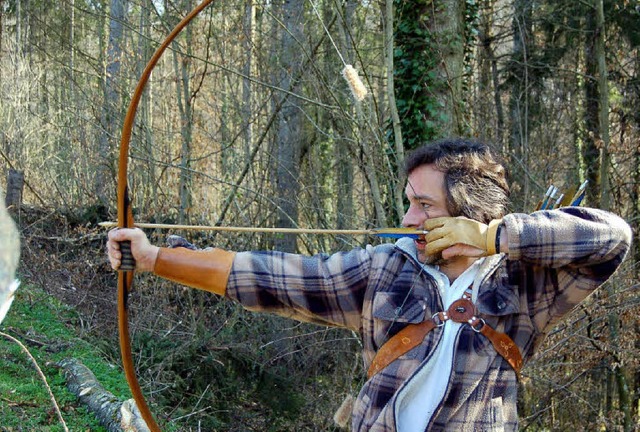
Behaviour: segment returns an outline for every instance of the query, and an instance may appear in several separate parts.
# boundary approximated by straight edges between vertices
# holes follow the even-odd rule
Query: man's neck
[[[445,261],[439,265],[439,270],[448,277],[451,284],[466,270],[476,261],[479,259],[475,257],[459,257],[454,259]]]

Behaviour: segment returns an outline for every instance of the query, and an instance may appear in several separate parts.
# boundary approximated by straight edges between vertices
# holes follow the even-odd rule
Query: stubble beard
[[[442,256],[441,252],[435,253],[437,254],[432,254],[428,255],[423,252],[419,254],[419,260],[424,264],[435,266],[439,266],[445,263],[446,261]]]

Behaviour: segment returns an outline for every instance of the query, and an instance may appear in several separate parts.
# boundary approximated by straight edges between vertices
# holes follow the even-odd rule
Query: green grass
[[[125,378],[118,366],[108,364],[93,345],[77,337],[78,319],[73,311],[36,287],[23,285],[16,293],[16,298],[7,316],[0,326],[0,330],[21,341],[30,351],[45,375],[70,431],[106,431],[97,422],[94,417],[78,404],[77,399],[67,391],[62,371],[54,365],[57,361],[70,357],[77,358],[91,370],[106,389],[122,400],[131,397]],[[63,431],[64,429],[55,412],[47,390],[26,353],[14,342],[0,335],[0,431]]]

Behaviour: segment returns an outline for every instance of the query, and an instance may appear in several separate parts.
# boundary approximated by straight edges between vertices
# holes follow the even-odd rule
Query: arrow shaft
[[[233,227],[194,225],[182,225],[134,222],[134,226],[140,228],[155,229],[194,230],[228,232],[244,232],[267,233],[294,234],[314,234],[337,235],[349,235],[354,236],[363,235],[390,236],[396,237],[411,236],[416,236],[426,233],[412,228],[369,229],[349,230],[327,229],[287,228],[238,227]],[[105,228],[110,228],[118,226],[116,222],[102,222],[99,225]]]

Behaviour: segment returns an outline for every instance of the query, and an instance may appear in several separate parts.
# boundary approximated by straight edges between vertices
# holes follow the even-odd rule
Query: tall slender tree
[[[193,26],[188,26],[183,30],[184,38],[182,48],[177,46],[178,42],[174,42],[176,48],[173,52],[173,62],[176,79],[177,102],[180,115],[180,135],[181,139],[180,156],[179,197],[180,202],[178,219],[180,223],[186,223],[189,212],[192,206],[192,172],[191,167],[192,157],[193,123],[193,96],[191,86],[193,47]],[[182,2],[181,10],[188,12],[193,8],[192,0],[186,0]]]
[[[113,177],[112,164],[114,159],[113,154],[118,126],[122,121],[120,92],[119,91],[121,80],[120,74],[124,49],[123,28],[126,21],[126,13],[128,6],[128,0],[111,0],[109,11],[109,31],[107,49],[104,68],[104,79],[102,83],[103,97],[103,102],[101,110],[101,132],[99,138],[99,146],[96,174],[94,186],[95,196],[100,204],[106,205],[109,201],[109,186],[112,182],[108,180]]]
[[[299,175],[302,133],[302,109],[298,102],[284,93],[277,97],[286,98],[279,113],[276,134],[276,173],[275,177],[277,198],[277,227],[292,227],[298,225],[298,215]],[[302,25],[304,18],[304,2],[296,0],[283,0],[275,12],[282,25],[278,26],[277,31],[279,42],[279,61],[277,65],[277,86],[295,92],[300,92],[300,87],[296,78],[301,62],[301,48],[298,44],[302,43],[304,36]],[[285,235],[276,239],[275,249],[291,252],[296,251],[296,237],[292,235]]]

